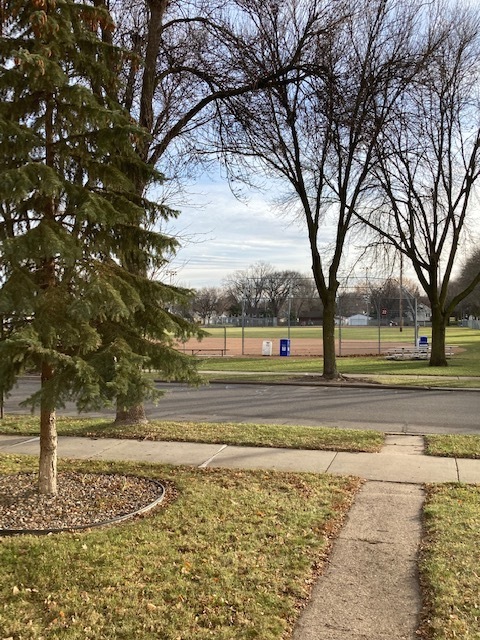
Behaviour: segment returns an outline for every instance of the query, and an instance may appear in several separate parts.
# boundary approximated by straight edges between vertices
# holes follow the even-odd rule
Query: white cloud
[[[202,189],[202,193],[196,195],[191,206],[179,206],[181,213],[169,231],[176,233],[184,246],[169,267],[176,272],[175,283],[190,287],[218,286],[226,276],[234,271],[245,269],[252,264],[262,260],[280,270],[288,269],[310,274],[311,260],[307,234],[305,226],[275,209],[270,203],[275,194],[266,193],[264,198],[256,192],[252,194],[246,205],[233,196],[226,182],[205,180],[199,185],[195,185],[196,190]],[[325,241],[331,241],[333,230],[326,230]]]

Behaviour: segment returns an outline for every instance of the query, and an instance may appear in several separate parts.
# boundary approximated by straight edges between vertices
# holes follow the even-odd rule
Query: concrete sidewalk
[[[328,559],[325,571],[314,587],[308,604],[295,625],[292,640],[414,640],[419,625],[421,609],[421,596],[417,571],[417,557],[422,531],[422,507],[424,498],[422,486],[408,484],[375,482],[367,482],[358,495]]]
[[[214,444],[142,441],[119,439],[97,439],[77,437],[59,437],[58,446],[59,457],[67,458],[140,461],[202,467],[245,468],[250,469],[257,468],[287,471],[326,473],[338,475],[355,475],[368,480],[419,484],[424,483],[451,482],[480,483],[480,460],[433,457],[421,455],[423,439],[419,436],[397,435],[387,435],[382,453],[356,453],[270,448],[244,447]],[[0,452],[39,455],[39,437],[0,436]]]

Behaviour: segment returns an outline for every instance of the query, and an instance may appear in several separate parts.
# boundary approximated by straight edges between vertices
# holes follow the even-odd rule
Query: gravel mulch
[[[38,476],[34,473],[26,473],[10,475],[0,475],[0,535],[9,531],[45,531],[94,526],[134,513],[146,507],[163,496],[163,486],[147,478],[117,474],[100,474],[72,472],[59,472],[57,480],[58,492],[56,496],[40,496],[37,491]]]

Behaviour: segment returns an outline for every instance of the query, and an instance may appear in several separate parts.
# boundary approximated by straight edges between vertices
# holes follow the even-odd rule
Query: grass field
[[[378,327],[351,327],[347,326],[334,330],[337,341],[342,333],[342,339],[351,340],[378,341]],[[272,339],[276,340],[288,338],[288,326],[280,327],[248,327],[244,329],[245,336],[267,340]],[[381,327],[380,336],[387,342],[397,341],[414,344],[414,327],[404,327],[401,333],[398,327]],[[290,339],[309,340],[322,337],[322,326],[296,326],[290,328]],[[226,330],[222,327],[209,328],[204,327],[207,334],[222,341]],[[227,347],[229,338],[242,338],[242,327],[226,327]],[[431,327],[421,327],[419,333],[431,337]],[[466,331],[462,327],[459,331]],[[448,329],[452,331],[457,328]]]
[[[448,367],[430,367],[427,361],[398,361],[388,360],[381,356],[347,356],[338,358],[338,368],[343,374],[352,376],[360,374],[368,375],[374,380],[382,382],[382,376],[391,376],[399,378],[399,383],[404,381],[403,376],[413,376],[430,379],[435,376],[441,379],[438,383],[448,386],[480,386],[480,381],[466,381],[444,380],[442,383],[441,378],[476,377],[480,378],[480,331],[466,328],[452,327],[447,329],[447,344],[455,345],[458,349],[454,356],[450,358]],[[323,364],[321,357],[261,357],[211,357],[200,359],[200,369],[219,372],[224,371],[249,373],[268,372],[274,374],[321,373]],[[341,331],[352,341],[367,341],[372,338],[376,328],[370,327],[352,327]],[[413,329],[407,327],[400,335],[398,328],[384,327],[385,340],[413,343]],[[291,341],[311,340],[313,334],[321,332],[321,327],[294,327],[292,331]],[[249,339],[254,336],[258,337],[264,329],[256,328],[245,330]],[[227,330],[227,346],[229,331],[232,337],[242,330],[235,328]],[[211,331],[220,341],[223,330],[216,329]],[[411,384],[424,384],[423,380],[411,380]],[[430,340],[430,329],[425,327],[425,334]],[[275,328],[276,333],[280,336],[283,329]],[[389,381],[396,383],[395,379]]]
[[[279,640],[287,638],[329,549],[331,539],[340,525],[360,484],[357,479],[308,474],[180,468],[156,465],[95,462],[60,462],[71,470],[146,475],[166,483],[173,497],[165,506],[144,517],[111,528],[49,536],[19,536],[0,539],[0,598],[0,637],[18,640],[60,639],[65,640],[179,640]],[[0,456],[0,473],[33,470],[37,461],[26,457]]]

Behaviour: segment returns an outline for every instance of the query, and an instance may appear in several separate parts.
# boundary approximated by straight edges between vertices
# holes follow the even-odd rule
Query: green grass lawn
[[[425,451],[427,455],[450,457],[465,458],[480,459],[480,436],[465,434],[451,435],[435,434],[425,435]]]
[[[346,340],[363,340],[376,341],[378,337],[378,327],[374,326],[364,327],[358,327],[342,326],[342,328],[336,327],[334,336],[338,339],[340,335]],[[245,327],[243,333],[245,337],[276,340],[288,338],[288,326],[278,326],[276,327]],[[398,327],[382,327],[380,331],[381,340],[386,342],[397,341],[414,344],[414,327],[405,327],[401,333]],[[291,326],[290,331],[290,339],[303,339],[322,338],[323,330],[321,326]],[[227,326],[226,331],[227,343],[229,338],[242,338],[242,327]],[[211,328],[205,327],[206,334],[224,340],[226,330],[222,327]],[[419,334],[431,337],[431,327],[420,327]],[[461,332],[465,330],[460,328]]]
[[[129,438],[153,440],[216,443],[245,446],[277,447],[327,450],[375,452],[380,450],[384,439],[383,434],[370,430],[336,429],[332,428],[261,424],[176,422],[151,420],[147,425],[123,426],[119,427],[108,421],[98,419],[57,417],[57,430],[59,435],[98,437]],[[0,423],[0,434],[39,435],[39,417],[28,416],[6,416]]]
[[[359,327],[351,326],[342,326],[342,328],[336,327],[335,332],[336,340],[341,336],[342,340],[364,340],[377,342],[379,334],[378,326]],[[414,326],[405,326],[401,332],[398,327],[381,326],[380,331],[381,342],[402,342],[414,345]],[[288,327],[284,326],[276,327],[244,327],[243,336],[250,338],[268,339],[276,340],[288,338]],[[322,338],[323,330],[321,326],[295,326],[290,328],[290,340],[303,339]],[[205,327],[206,335],[218,338],[220,342],[226,335],[227,343],[229,338],[242,338],[242,328],[227,326],[226,330],[222,327],[213,328]],[[457,340],[461,340],[472,333],[480,334],[480,330],[472,330],[468,328],[452,326],[447,328],[447,344],[457,344]],[[431,338],[431,327],[419,327],[417,334]]]
[[[383,376],[393,376],[401,381],[403,376],[419,376],[427,380],[412,381],[413,384],[425,384],[433,377],[438,378],[435,383],[451,386],[480,386],[480,380],[471,382],[446,380],[441,379],[447,377],[480,377],[480,331],[463,328],[453,327],[447,329],[447,343],[460,347],[463,351],[450,358],[448,367],[430,367],[427,361],[392,361],[380,356],[367,357],[361,356],[338,358],[338,368],[344,375],[351,376],[358,374],[368,374],[373,380],[384,381]],[[321,374],[323,363],[321,358],[311,357],[240,357],[234,358],[225,357],[205,359],[199,363],[200,370],[256,373],[257,372],[270,372],[276,374],[316,373]],[[376,328],[369,327],[365,328],[349,328],[345,339],[374,339],[372,332]],[[398,328],[385,327],[385,341],[397,339],[413,343],[413,333],[409,336],[407,328],[402,334],[398,334]],[[318,331],[322,328],[295,328],[299,335],[292,335],[292,339],[300,339],[313,330]],[[245,335],[251,336],[250,332],[257,333],[261,329],[248,329]],[[429,335],[429,329],[425,327],[425,335]]]
[[[409,372],[401,372],[378,374],[372,373],[363,373],[363,371],[347,373],[342,371],[343,380],[334,382],[342,384],[356,383],[416,387],[420,388],[431,387],[439,388],[476,389],[480,388],[480,377],[454,377],[450,374],[436,375],[426,370],[417,373]],[[203,376],[206,382],[213,383],[233,382],[271,384],[296,384],[311,385],[324,384],[317,366],[311,371],[306,371],[306,367],[301,366],[298,372],[273,371],[269,372],[246,372],[241,369],[237,371],[211,371],[207,363]]]
[[[359,480],[311,474],[180,468],[156,465],[91,462],[60,462],[60,468],[81,471],[147,475],[176,488],[177,496],[172,502],[144,517],[111,528],[36,537],[30,535],[0,539],[0,598],[0,637],[18,640],[60,639],[65,640],[133,640],[208,640],[286,640],[329,549],[330,540],[340,525],[359,486]],[[37,461],[28,457],[0,456],[0,473],[12,473],[34,469]]]
[[[441,640],[476,639],[480,638],[480,581],[479,560],[480,538],[480,485],[446,485],[429,486],[425,511],[425,539],[423,545],[420,564],[420,572],[423,589],[425,609],[423,613],[422,637],[432,640]]]

